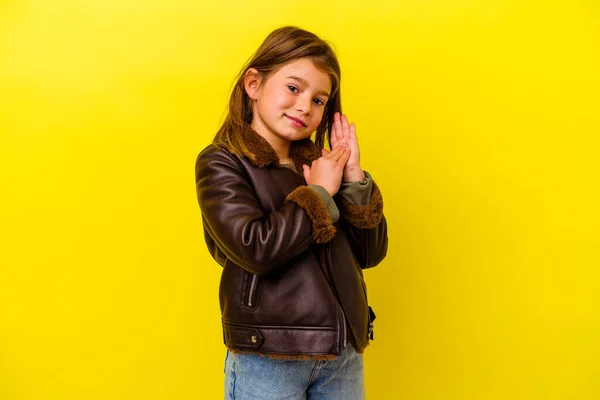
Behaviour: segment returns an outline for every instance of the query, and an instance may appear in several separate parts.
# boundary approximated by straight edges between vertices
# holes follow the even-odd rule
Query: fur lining
[[[262,357],[265,357],[276,360],[300,360],[304,361],[313,360],[329,361],[336,360],[339,356],[331,354],[325,355],[292,355],[284,354],[262,353],[256,351],[242,350],[225,345],[232,353],[241,354],[245,354],[258,355]],[[358,347],[353,340],[350,340],[350,343],[355,350],[359,354],[363,354],[365,349],[371,342],[368,340]]]
[[[290,155],[294,162],[297,170],[300,175],[303,175],[303,165],[311,166],[313,161],[321,157],[322,153],[321,151],[314,143],[309,137],[302,140],[298,141],[292,143],[290,151]]]
[[[313,238],[316,243],[325,243],[332,239],[335,234],[336,229],[333,225],[332,219],[327,207],[319,195],[313,190],[306,186],[301,186],[292,191],[286,198],[286,203],[291,201],[297,203],[300,207],[304,208],[312,222],[313,232]]]
[[[367,228],[374,228],[381,222],[383,215],[383,201],[381,193],[375,182],[374,181],[370,203],[366,205],[355,205],[350,203],[341,196],[336,196],[338,207],[340,211],[340,215],[344,217],[347,221],[356,227],[364,229]]]
[[[292,355],[282,354],[262,353],[254,351],[242,350],[228,346],[226,346],[232,353],[239,354],[245,354],[258,355],[262,357],[265,357],[276,360],[296,360],[307,361],[311,360],[330,361],[335,360],[339,357],[333,354],[323,355]],[[365,349],[370,343],[370,341],[366,341],[358,348],[351,340],[350,343],[355,350],[359,354],[363,354]]]
[[[357,353],[362,354],[363,354],[365,349],[370,343],[370,342],[368,339],[367,341],[363,343],[360,347],[357,347],[357,346],[353,344],[353,346],[357,352]]]
[[[279,159],[275,151],[268,142],[268,141],[251,128],[249,124],[246,124],[242,134],[243,140],[250,153],[243,154],[256,166],[262,168],[270,164],[277,164]]]
[[[226,346],[232,353],[241,354],[249,354],[258,355],[262,357],[265,357],[276,360],[303,360],[301,361],[315,360],[328,361],[335,360],[339,357],[335,355],[289,355],[283,354],[261,353],[253,351],[241,350],[227,346]]]
[[[247,123],[242,134],[244,142],[250,153],[244,154],[256,167],[263,168],[269,165],[279,165],[279,159],[275,151],[266,139],[259,134]],[[294,162],[298,174],[303,175],[303,170],[302,165],[306,164],[310,166],[314,160],[321,157],[321,151],[313,142],[310,137],[298,141],[292,142],[290,150],[290,155]]]

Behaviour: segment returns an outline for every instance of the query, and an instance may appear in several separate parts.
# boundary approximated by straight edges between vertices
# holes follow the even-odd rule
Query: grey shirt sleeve
[[[310,188],[316,192],[322,199],[327,207],[330,214],[334,223],[339,219],[340,214],[336,204],[332,196],[328,193],[326,189],[319,185],[306,185]]]
[[[340,187],[339,194],[341,196],[350,203],[354,205],[366,205],[370,203],[373,184],[373,180],[371,176],[367,171],[363,170],[366,178],[364,181],[350,182],[342,182]]]

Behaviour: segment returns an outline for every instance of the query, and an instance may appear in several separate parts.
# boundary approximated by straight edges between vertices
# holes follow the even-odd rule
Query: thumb
[[[308,179],[310,175],[310,168],[309,166],[304,164],[303,167],[303,174],[306,181],[308,182]]]
[[[324,156],[328,154],[330,152],[325,149],[322,149],[322,156]]]

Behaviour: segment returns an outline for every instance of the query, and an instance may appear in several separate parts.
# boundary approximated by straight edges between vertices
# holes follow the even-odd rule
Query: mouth
[[[305,122],[300,119],[286,115],[287,114],[284,114],[287,118],[291,120],[296,126],[306,127],[307,125]]]

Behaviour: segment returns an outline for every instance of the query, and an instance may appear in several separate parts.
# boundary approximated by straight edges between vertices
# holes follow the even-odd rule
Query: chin
[[[311,133],[308,133],[308,131],[289,131],[280,135],[280,137],[286,140],[291,141],[296,141],[304,139],[311,136]]]
[[[311,136],[311,133],[304,133],[300,134],[295,134],[293,139],[290,139],[294,141],[302,140],[306,138]]]

